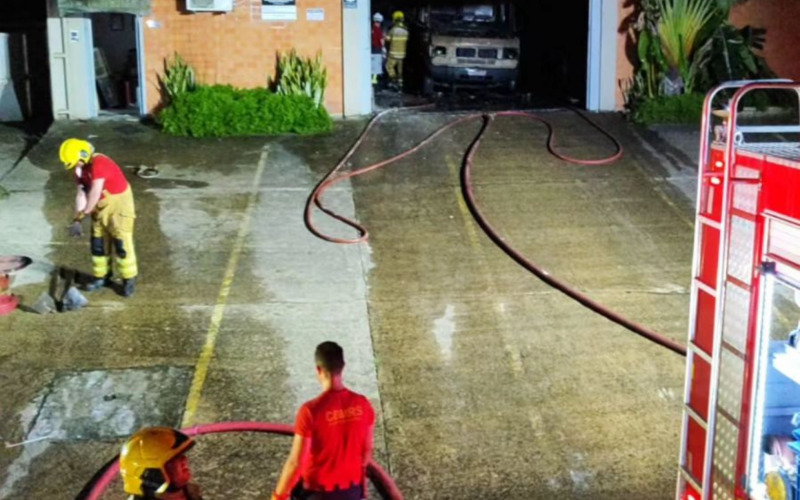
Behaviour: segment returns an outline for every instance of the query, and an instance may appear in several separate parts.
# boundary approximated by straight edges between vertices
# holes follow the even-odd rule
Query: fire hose
[[[324,205],[322,197],[330,188],[341,182],[385,167],[410,156],[431,143],[441,135],[461,124],[481,120],[483,125],[466,153],[461,174],[462,191],[471,213],[487,236],[510,257],[520,265],[548,285],[563,293],[583,306],[628,330],[685,357],[687,347],[667,337],[628,319],[599,303],[563,280],[557,278],[523,255],[498,233],[485,216],[475,195],[472,183],[472,172],[475,156],[481,144],[483,136],[497,117],[522,117],[542,123],[548,131],[546,146],[549,153],[560,160],[577,165],[597,166],[611,164],[623,156],[623,148],[619,141],[604,129],[580,112],[574,111],[614,144],[615,153],[607,157],[598,159],[578,159],[558,153],[555,144],[555,130],[549,121],[532,113],[520,111],[508,111],[488,114],[484,113],[467,115],[456,119],[438,129],[411,148],[390,158],[368,166],[347,172],[341,172],[383,116],[394,110],[389,110],[378,114],[372,119],[347,153],[313,190],[307,202],[304,218],[308,230],[322,240],[338,244],[356,244],[366,242],[370,236],[368,230],[357,222],[333,211]],[[360,236],[350,239],[331,236],[319,230],[313,221],[314,206],[331,217],[356,230]],[[421,106],[413,109],[426,108],[430,106]]]
[[[254,422],[232,422],[201,425],[181,431],[190,436],[196,436],[210,434],[248,432],[257,432],[290,436],[294,434],[294,427],[289,425]],[[373,461],[367,467],[367,476],[381,495],[386,500],[403,500],[402,494],[389,474],[378,464]],[[78,497],[87,500],[99,500],[112,482],[119,475],[119,468],[118,457],[116,457],[90,486],[88,494],[84,497]]]

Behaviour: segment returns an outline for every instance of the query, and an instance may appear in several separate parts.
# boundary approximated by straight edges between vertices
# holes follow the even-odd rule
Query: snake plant
[[[327,69],[323,66],[321,53],[317,55],[315,59],[300,57],[294,49],[290,53],[279,55],[278,66],[277,93],[281,95],[305,95],[312,99],[317,107],[322,107],[324,103],[324,96],[328,81]]]
[[[187,63],[182,58],[179,54],[175,53],[173,58],[165,61],[165,70],[163,78],[161,78],[161,83],[167,98],[171,101],[175,100],[181,94],[195,90],[196,86],[196,78],[194,69]]]

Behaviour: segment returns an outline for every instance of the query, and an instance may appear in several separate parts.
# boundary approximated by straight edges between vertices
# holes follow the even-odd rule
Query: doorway
[[[93,13],[47,19],[53,111],[55,119],[92,119],[102,115],[122,115],[145,116],[145,91],[142,86],[142,18],[129,14]]]
[[[139,59],[137,43],[137,19],[134,15],[117,13],[99,13],[91,15],[95,83],[100,113],[139,115],[140,96]]]

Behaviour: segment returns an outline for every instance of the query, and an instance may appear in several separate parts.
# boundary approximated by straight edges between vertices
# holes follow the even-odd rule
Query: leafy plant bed
[[[705,96],[701,94],[683,94],[675,96],[663,96],[640,101],[636,104],[632,116],[634,122],[645,125],[662,124],[700,124]]]
[[[305,134],[313,134],[326,132],[332,130],[332,120],[324,107],[318,107],[310,97],[302,95],[278,95],[266,89],[237,89],[231,86],[215,85],[213,86],[199,86],[193,91],[179,94],[159,116],[159,122],[165,132],[172,135],[195,137],[222,137],[284,134],[288,133]]]

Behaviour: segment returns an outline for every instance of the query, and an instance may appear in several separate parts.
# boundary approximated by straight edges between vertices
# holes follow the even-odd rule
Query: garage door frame
[[[619,9],[618,0],[590,0],[590,10],[588,47],[587,110],[592,111],[613,111],[617,109],[616,98],[616,74]]]

